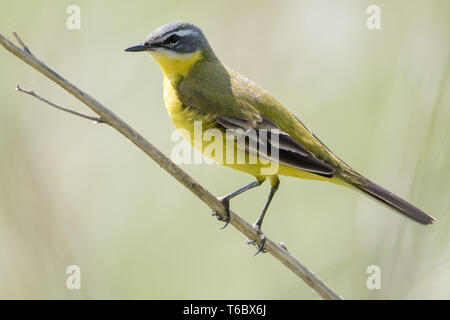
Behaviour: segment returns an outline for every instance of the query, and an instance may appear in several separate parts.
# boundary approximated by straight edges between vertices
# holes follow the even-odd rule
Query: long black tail
[[[354,172],[350,172],[346,171],[342,176],[345,181],[351,185],[362,191],[366,194],[376,199],[406,216],[422,224],[431,224],[436,219],[404,200],[380,186],[376,184]]]

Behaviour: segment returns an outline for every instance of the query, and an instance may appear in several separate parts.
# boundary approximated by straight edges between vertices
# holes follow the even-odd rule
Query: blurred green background
[[[265,220],[264,232],[275,241],[284,241],[291,252],[343,297],[357,299],[450,299],[450,102],[449,61],[450,1],[147,1],[48,1],[0,0],[0,33],[12,39],[11,31],[16,30],[39,58],[114,111],[168,156],[175,143],[169,140],[174,128],[163,106],[162,76],[158,65],[146,54],[125,54],[124,49],[143,40],[155,28],[170,21],[185,20],[199,25],[224,63],[260,84],[303,120],[328,146],[355,169],[438,218],[438,223],[426,227],[410,221],[358,193],[331,184],[285,178]],[[255,248],[245,245],[245,238],[231,226],[222,232],[206,206],[113,129],[65,114],[14,90],[17,83],[58,103],[88,113],[87,107],[0,47],[0,298],[65,299],[91,298],[208,299],[317,299],[318,295],[270,255],[252,256]],[[182,165],[183,168],[218,197],[250,182],[254,178],[221,166]],[[269,191],[267,184],[232,201],[232,208],[250,222],[255,220]],[[81,290],[66,289],[66,267],[73,264],[81,266]],[[66,29],[67,7],[73,3],[81,7],[81,30]],[[373,3],[381,7],[381,30],[368,30],[366,8]],[[367,266],[378,265],[381,269],[381,290],[367,290]]]

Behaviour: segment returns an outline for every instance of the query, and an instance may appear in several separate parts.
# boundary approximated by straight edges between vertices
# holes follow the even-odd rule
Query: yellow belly
[[[276,173],[266,174],[262,173],[261,169],[269,167],[272,164],[262,163],[259,158],[253,157],[247,153],[243,154],[236,144],[234,146],[232,162],[226,157],[226,153],[225,146],[226,146],[225,135],[223,135],[222,145],[224,146],[222,153],[212,155],[204,152],[212,141],[206,141],[203,138],[199,143],[195,143],[194,138],[194,121],[202,121],[202,130],[201,135],[205,134],[205,131],[214,127],[214,123],[213,119],[205,118],[191,111],[186,110],[183,106],[177,95],[176,91],[166,77],[164,80],[164,100],[166,108],[170,118],[175,126],[186,140],[190,142],[192,146],[207,156],[213,159],[215,162],[234,169],[248,173],[256,177],[268,177],[278,175],[285,176],[289,176],[306,179],[330,181],[332,179],[282,165],[277,164],[278,171]],[[242,160],[244,156],[245,160],[243,163],[237,159]]]

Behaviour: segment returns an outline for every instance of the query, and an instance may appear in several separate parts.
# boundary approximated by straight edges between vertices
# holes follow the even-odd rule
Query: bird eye
[[[179,41],[180,37],[176,34],[174,34],[172,35],[165,40],[164,42],[168,44],[175,44]]]

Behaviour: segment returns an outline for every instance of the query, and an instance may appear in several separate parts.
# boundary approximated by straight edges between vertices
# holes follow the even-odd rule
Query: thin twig
[[[31,55],[32,55],[31,51],[29,49],[24,43],[17,33],[15,32],[17,31],[13,31],[12,33],[20,45],[21,45],[22,49]]]
[[[37,94],[34,91],[30,90],[23,89],[18,85],[17,84],[16,89],[17,91],[25,93],[42,101],[46,103],[55,108],[63,111],[80,117],[83,118],[91,120],[97,123],[104,123],[106,122],[102,119],[98,117],[86,115],[73,110],[65,107],[60,106]]]
[[[0,43],[9,51],[41,73],[59,85],[86,105],[94,112],[100,116],[103,121],[118,131],[138,147],[178,181],[182,184],[219,215],[225,219],[225,211],[221,202],[207,190],[163,154],[135,130],[107,108],[100,103],[91,96],[77,87],[57,73],[34,56],[31,53],[22,42],[23,51],[0,34]],[[267,251],[304,281],[324,299],[343,299],[330,289],[325,283],[287,251],[268,238],[265,244]],[[231,211],[230,213],[231,219],[230,224],[232,225],[247,237],[251,239],[257,239],[255,243],[260,243],[258,232],[253,226]]]

